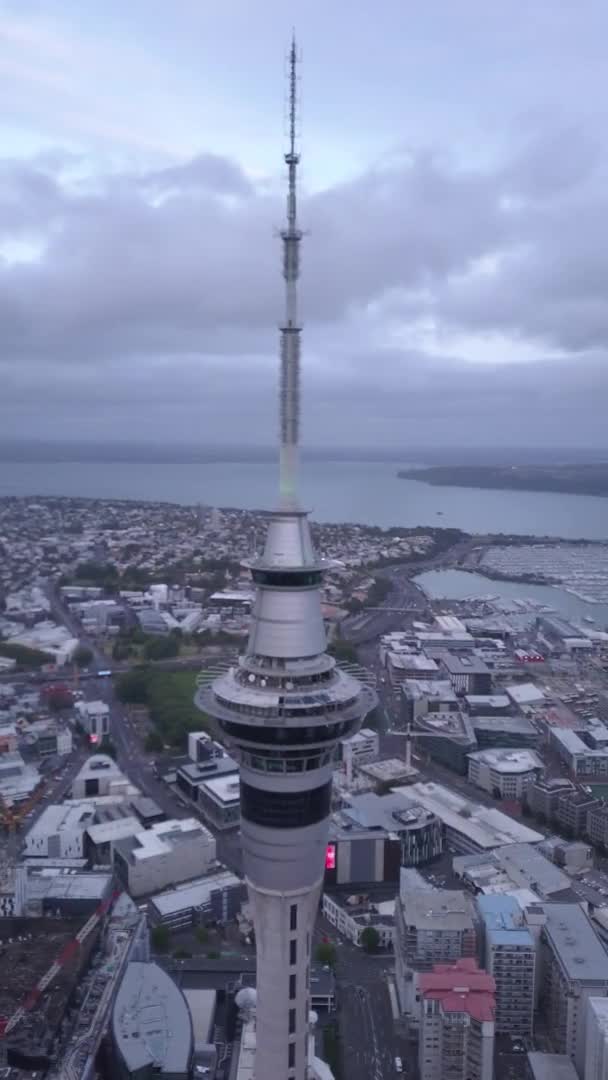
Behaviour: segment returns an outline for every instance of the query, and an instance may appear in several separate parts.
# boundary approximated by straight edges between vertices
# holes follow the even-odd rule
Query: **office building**
[[[84,858],[84,836],[86,829],[95,822],[95,809],[93,804],[82,804],[77,806],[51,804],[46,807],[26,835],[24,855],[28,857],[47,858],[51,857],[72,858]]]
[[[495,983],[491,975],[480,969],[474,959],[462,960],[450,965],[438,965],[420,977],[421,1013],[418,1063],[420,1080],[493,1080],[494,1072],[493,1066],[495,1026]]]
[[[604,746],[597,749],[592,749],[575,730],[555,726],[550,729],[550,738],[552,746],[567,767],[572,778],[584,782],[585,779],[600,779],[608,776],[608,747]]]
[[[539,850],[540,846],[516,843],[498,847],[493,850],[455,857],[453,861],[453,871],[478,893],[511,893],[522,890],[533,894],[533,899],[558,900],[574,900],[570,878]]]
[[[480,750],[495,748],[522,748],[534,750],[540,747],[542,740],[541,732],[534,724],[523,716],[476,714],[470,714],[471,725]]]
[[[210,873],[202,877],[156,895],[151,898],[148,905],[148,911],[151,922],[155,925],[166,925],[172,929],[176,929],[213,922],[224,924],[235,918],[241,908],[245,894],[245,886],[242,880],[229,871],[221,869]]]
[[[430,712],[425,715],[419,715],[412,730],[412,734],[418,754],[428,756],[456,772],[465,775],[468,767],[468,755],[477,749],[477,742],[474,731],[472,719],[465,713],[458,711]]]
[[[565,792],[557,798],[556,823],[560,831],[570,838],[578,838],[586,835],[588,818],[590,812],[596,809],[599,805],[599,800],[593,795],[589,789],[581,788],[577,788]]]
[[[341,742],[341,756],[348,777],[352,778],[355,770],[359,765],[373,761],[378,757],[379,749],[379,737],[377,731],[365,728]]]
[[[556,819],[559,797],[575,791],[575,786],[570,779],[556,777],[558,778],[538,778],[527,787],[525,801],[532,815],[548,822]]]
[[[256,591],[247,647],[235,666],[209,684],[202,675],[196,702],[214,720],[229,748],[233,748],[240,765],[241,835],[244,871],[253,913],[257,952],[256,1077],[305,1080],[309,1063],[308,980],[312,934],[324,874],[334,760],[338,741],[358,730],[377,702],[373,689],[363,686],[327,653],[321,602],[323,563],[314,552],[306,513],[300,507],[297,495],[300,327],[297,314],[297,279],[301,234],[296,219],[296,175],[299,158],[295,145],[296,43],[290,52],[290,147],[285,157],[289,178],[287,226],[282,230],[284,275],[286,280],[286,316],[281,332],[280,508],[270,516],[264,552],[249,563]]]
[[[74,707],[78,715],[78,721],[89,737],[91,743],[100,743],[104,737],[109,735],[110,711],[108,704],[100,700],[83,700],[76,702]]]
[[[490,695],[492,688],[492,674],[486,663],[473,653],[454,653],[446,651],[441,653],[440,666],[446,672],[455,692],[462,695]]]
[[[497,798],[521,802],[528,788],[544,770],[543,762],[533,750],[520,749],[487,749],[468,754],[468,779],[474,784]]]
[[[110,820],[105,820],[87,827],[84,838],[84,853],[91,866],[112,865],[114,844],[119,840],[132,837],[139,833],[142,827],[138,817],[131,816],[120,816]]]
[[[507,895],[489,895],[478,897],[477,904],[484,926],[484,967],[494,977],[496,985],[496,1032],[521,1036],[531,1036],[533,1032],[533,1017],[535,998],[536,945],[533,937],[526,925],[520,905],[514,897]]]
[[[197,800],[200,813],[212,828],[222,831],[235,828],[239,825],[241,813],[240,800],[240,785],[238,773],[231,773],[207,780],[199,786]]]
[[[424,680],[420,679],[408,679],[402,684],[400,701],[401,717],[404,727],[414,725],[416,721],[430,713],[459,712],[459,702],[449,679]]]
[[[597,803],[596,805],[589,808],[587,812],[586,827],[585,831],[591,843],[608,850],[608,804],[604,803]]]
[[[229,776],[238,784],[238,763],[231,757],[223,752],[222,756],[211,756],[206,760],[189,761],[179,766],[176,772],[176,779],[177,785],[182,793],[193,802],[202,805],[200,794],[209,781]]]
[[[542,969],[541,1003],[551,1028],[552,1043],[556,1051],[567,1055],[573,1060],[580,1077],[584,1075],[587,1010],[587,1000],[592,997],[606,997],[608,993],[608,956],[588,917],[579,904],[550,903],[543,905],[545,920],[541,935]]]
[[[608,997],[589,997],[587,1001],[584,1080],[608,1080]]]
[[[325,886],[352,884],[362,885],[377,882],[399,881],[400,867],[422,865],[441,855],[443,848],[442,826],[438,818],[427,810],[401,794],[392,793],[380,796],[372,792],[351,797],[348,805],[333,814],[330,823],[326,860]]]
[[[395,789],[434,813],[443,823],[445,842],[459,853],[483,851],[511,843],[538,843],[543,839],[543,835],[496,809],[472,802],[453,790],[433,782],[418,782],[406,788]]]
[[[116,1080],[163,1080],[189,1080],[193,1051],[193,1028],[187,1001],[170,975],[156,964],[133,961],[128,964],[116,997],[112,1013],[111,1030]]]
[[[114,868],[119,879],[133,898],[151,894],[167,887],[199,876],[207,872],[216,861],[216,842],[211,833],[199,822],[192,818],[170,820],[153,826],[149,829],[114,841],[113,846]]]
[[[192,762],[199,762],[206,763],[215,758],[222,758],[225,754],[222,746],[211,738],[211,737],[206,731],[199,731],[188,733],[188,756]]]

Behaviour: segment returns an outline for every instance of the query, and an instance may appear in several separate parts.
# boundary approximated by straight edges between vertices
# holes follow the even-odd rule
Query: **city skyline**
[[[149,440],[223,442],[272,443],[273,322],[280,302],[269,237],[283,218],[283,176],[275,165],[284,87],[273,58],[286,49],[293,19],[300,30],[307,81],[302,107],[302,145],[316,147],[304,171],[300,222],[313,236],[301,297],[307,324],[304,443],[360,446],[514,444],[524,428],[528,445],[602,445],[607,323],[602,298],[607,259],[601,242],[606,161],[602,52],[608,14],[595,0],[559,13],[545,0],[526,16],[468,0],[456,11],[444,2],[410,13],[391,0],[378,15],[337,5],[271,3],[253,17],[241,0],[213,13],[187,2],[174,12],[159,4],[108,5],[84,13],[68,0],[48,11],[11,2],[3,3],[3,195],[0,207],[0,302],[6,342],[0,364],[4,390],[0,423],[6,435],[50,438],[67,425],[72,438]]]

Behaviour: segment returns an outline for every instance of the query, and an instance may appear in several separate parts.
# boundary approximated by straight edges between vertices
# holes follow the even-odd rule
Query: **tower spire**
[[[281,327],[280,354],[281,366],[280,389],[280,495],[281,509],[297,508],[297,477],[300,403],[299,399],[300,343],[301,328],[298,324],[297,299],[297,282],[299,275],[299,247],[302,237],[297,221],[297,169],[300,159],[296,146],[297,96],[297,47],[294,33],[289,52],[289,145],[284,157],[288,171],[287,215],[286,227],[281,230],[283,249],[283,274],[285,281],[285,319]]]

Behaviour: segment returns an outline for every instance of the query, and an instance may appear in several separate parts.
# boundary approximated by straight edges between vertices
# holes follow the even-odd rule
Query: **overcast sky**
[[[304,397],[303,440],[309,445],[606,445],[608,309],[606,50],[608,10],[605,0],[381,0],[376,5],[350,0],[103,0],[103,4],[68,0],[0,0],[0,341],[0,435],[65,439],[271,444],[276,437],[277,327],[282,315],[279,229],[284,216],[284,59],[293,23],[301,46],[301,192]]]

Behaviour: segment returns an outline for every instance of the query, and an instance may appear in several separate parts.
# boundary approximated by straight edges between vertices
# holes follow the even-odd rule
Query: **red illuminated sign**
[[[328,844],[326,849],[325,868],[327,870],[334,870],[336,867],[336,848],[335,844]]]

